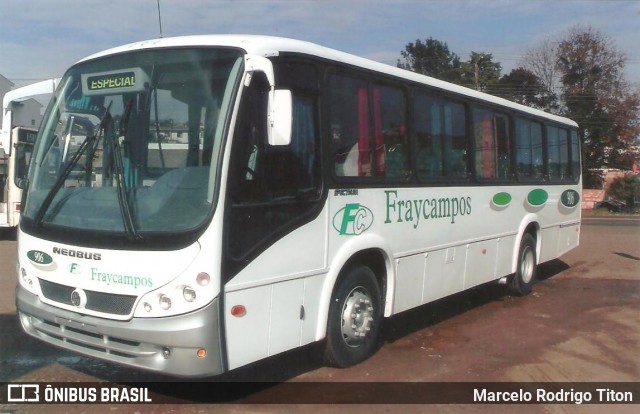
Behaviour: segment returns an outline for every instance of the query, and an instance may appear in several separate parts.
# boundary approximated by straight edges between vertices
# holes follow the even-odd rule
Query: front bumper
[[[224,370],[223,356],[220,339],[218,302],[217,298],[204,308],[188,314],[161,318],[134,318],[128,321],[118,321],[83,315],[45,304],[35,295],[18,286],[16,290],[16,304],[20,321],[25,332],[48,343],[86,355],[134,367],[178,376],[199,377],[221,374]],[[199,358],[196,352],[200,349],[206,349],[206,356]]]

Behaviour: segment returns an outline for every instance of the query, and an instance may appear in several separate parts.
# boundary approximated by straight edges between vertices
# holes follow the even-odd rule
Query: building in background
[[[14,103],[14,118],[12,122],[14,126],[21,127],[38,128],[42,119],[42,114],[44,105],[34,98],[28,98]],[[2,102],[5,94],[15,88],[15,84],[4,76],[0,74],[0,102]],[[16,110],[15,106],[19,106],[20,110]]]

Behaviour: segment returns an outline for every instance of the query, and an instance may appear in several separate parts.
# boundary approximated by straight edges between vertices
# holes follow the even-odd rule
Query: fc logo
[[[358,235],[370,228],[373,223],[373,214],[370,209],[358,203],[354,203],[346,205],[336,213],[333,219],[333,227],[337,230],[340,235]]]

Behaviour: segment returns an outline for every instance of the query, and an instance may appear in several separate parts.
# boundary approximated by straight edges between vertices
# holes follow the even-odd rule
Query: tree
[[[640,195],[640,176],[630,173],[612,180],[607,191],[607,195],[615,199],[623,201],[626,203],[627,209],[633,210],[634,206],[634,199]]]
[[[398,59],[398,67],[426,75],[449,82],[460,83],[460,69],[461,65],[459,57],[454,53],[450,51],[447,44],[431,37],[423,42],[418,39],[413,43],[409,43],[405,46],[405,50],[401,52],[401,59]]]
[[[500,77],[501,69],[501,64],[493,61],[493,56],[489,53],[483,53],[471,52],[469,61],[462,63],[462,84],[480,91],[491,93],[495,90],[491,88],[496,85]]]
[[[557,43],[549,39],[546,39],[537,45],[526,50],[520,62],[521,67],[535,75],[542,88],[541,95],[541,102],[544,107],[540,108],[553,113],[558,113],[559,109],[558,95],[557,91],[559,86],[559,76],[556,62],[558,56]]]
[[[492,88],[496,95],[524,105],[535,107],[540,109],[544,109],[548,106],[546,90],[536,75],[522,66],[513,70],[508,74],[501,77],[497,85]]]
[[[640,132],[640,126],[637,121],[640,116],[640,94],[633,92],[623,76],[626,59],[604,35],[592,28],[577,26],[569,31],[565,38],[558,43],[557,66],[564,89],[562,96],[567,116],[578,122],[583,146],[583,174],[586,187],[600,187],[601,178],[597,171],[603,167],[627,169],[631,166],[627,155],[633,140]]]

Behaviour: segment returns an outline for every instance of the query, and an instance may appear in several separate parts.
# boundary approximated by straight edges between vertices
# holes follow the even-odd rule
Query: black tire
[[[536,243],[535,239],[532,235],[527,233],[523,236],[518,255],[518,262],[516,272],[512,277],[509,284],[509,288],[510,292],[519,296],[525,296],[531,293],[533,284],[535,283],[537,268],[537,264]]]
[[[376,280],[374,272],[366,266],[359,266],[348,269],[335,289],[329,309],[326,344],[324,352],[324,362],[330,366],[344,368],[357,364],[367,359],[377,350],[379,343],[378,338],[382,316],[380,289]]]

